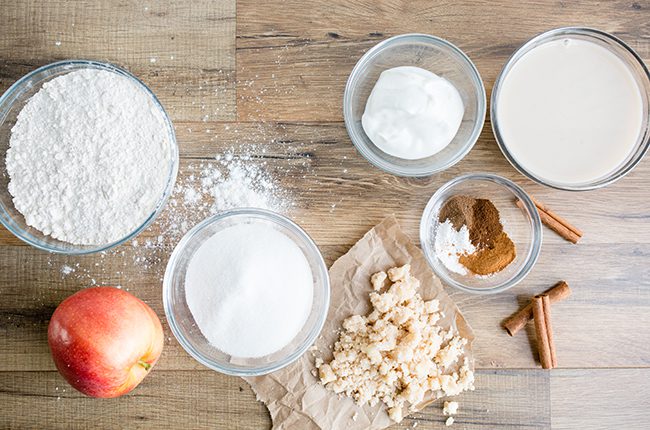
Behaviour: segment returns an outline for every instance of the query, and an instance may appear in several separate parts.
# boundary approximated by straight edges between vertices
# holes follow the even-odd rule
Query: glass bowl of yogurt
[[[456,46],[438,37],[422,34],[406,34],[393,37],[379,43],[363,55],[350,74],[345,88],[343,104],[344,119],[349,136],[358,151],[372,164],[385,171],[399,176],[416,177],[428,176],[446,169],[460,161],[471,149],[477,140],[483,127],[486,109],[485,89],[477,69],[468,57]]]
[[[631,171],[645,155],[650,145],[650,74],[640,57],[620,39],[598,30],[570,27],[551,30],[535,37],[518,49],[506,63],[495,83],[491,98],[491,121],[494,134],[502,152],[514,167],[523,174],[539,183],[559,189],[575,191],[595,189],[612,183]]]
[[[287,218],[271,211],[251,208],[242,208],[227,211],[204,220],[187,233],[176,246],[168,263],[163,282],[163,300],[165,313],[172,332],[185,350],[200,363],[222,373],[240,376],[251,376],[267,374],[280,369],[294,362],[312,345],[322,328],[329,309],[330,288],[327,267],[317,246],[304,230]]]
[[[489,294],[504,291],[514,286],[526,277],[537,261],[542,246],[542,232],[541,221],[535,205],[523,189],[508,179],[490,173],[474,173],[458,177],[448,182],[438,189],[430,199],[423,213],[420,224],[420,240],[422,249],[430,265],[439,278],[446,284],[466,292],[478,294]],[[511,257],[502,264],[497,261],[505,256],[500,256],[499,245],[492,247],[499,252],[478,249],[479,236],[495,228],[483,222],[490,217],[483,217],[487,203],[496,213],[502,228],[500,234],[506,234]],[[449,202],[459,198],[467,200],[480,200],[485,204],[471,214],[474,219],[467,225],[457,224],[453,211],[449,211]],[[476,257],[481,252],[486,253],[482,259],[484,267],[494,267],[499,270],[489,274],[481,268]],[[497,221],[493,217],[491,223]]]

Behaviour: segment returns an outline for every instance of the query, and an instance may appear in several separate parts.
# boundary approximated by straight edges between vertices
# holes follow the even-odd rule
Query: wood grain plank
[[[0,246],[7,246],[5,245],[14,246],[18,246],[27,245],[7,230],[4,226],[0,225]]]
[[[538,264],[528,278],[512,290],[493,296],[478,296],[447,289],[477,334],[475,349],[478,368],[534,368],[538,366],[532,325],[514,337],[509,336],[499,327],[502,321],[534,295],[546,289],[557,280],[565,278],[573,288],[573,297],[554,306],[553,319],[560,367],[650,367],[650,289],[647,257],[650,253],[650,247],[624,246],[611,247],[610,254],[603,254],[601,245],[585,245],[580,247],[581,257],[575,260],[563,254],[565,244],[547,245]],[[0,370],[53,370],[46,341],[46,330],[50,315],[62,300],[80,289],[94,284],[122,286],[152,306],[162,320],[166,338],[165,347],[159,367],[168,370],[197,369],[201,366],[185,353],[173,337],[166,323],[162,306],[162,277],[172,246],[153,250],[124,246],[115,254],[104,256],[71,257],[50,255],[27,247],[0,247],[0,326]],[[321,246],[326,261],[330,264],[347,250],[347,246]],[[573,273],[569,268],[590,260],[603,265],[602,270]],[[628,261],[629,266],[612,268],[606,264],[615,255]],[[65,266],[75,268],[73,273],[65,276],[60,270]],[[559,265],[557,256],[566,261]]]
[[[351,3],[344,0],[332,0],[324,9],[318,0],[275,0],[260,4],[253,0],[240,0],[238,4],[239,18],[237,30],[237,78],[240,83],[237,102],[239,119],[297,120],[308,121],[334,121],[342,119],[341,103],[345,82],[356,61],[374,44],[393,35],[415,32],[433,34],[451,41],[465,51],[476,64],[489,91],[504,62],[516,48],[535,35],[552,28],[572,25],[596,27],[623,37],[645,59],[650,59],[650,47],[648,33],[648,11],[650,3],[646,1],[611,1],[599,3],[597,9],[590,1],[554,2],[537,1],[517,2],[451,2],[368,0]],[[277,10],[291,11],[289,19]]]
[[[513,180],[585,231],[585,236],[580,245],[566,248],[566,252],[573,252],[583,244],[650,243],[650,200],[637,198],[638,190],[645,187],[650,177],[650,164],[646,159],[630,174],[618,182],[605,188],[588,192],[569,194],[536,184],[516,172],[501,154],[487,124],[475,148],[457,165],[439,174],[426,178],[401,178],[380,172],[359,155],[352,145],[342,124],[264,123],[176,123],[182,160],[178,181],[196,172],[201,163],[213,162],[216,155],[232,150],[237,155],[245,154],[252,157],[256,163],[265,163],[268,170],[291,195],[297,208],[296,219],[307,227],[321,245],[351,245],[353,237],[359,236],[386,215],[395,213],[415,240],[421,213],[430,197],[441,184],[461,174],[485,171],[499,174]],[[0,246],[23,244],[0,227]],[[545,228],[545,243],[564,243],[557,235]],[[153,227],[142,237],[156,237],[159,232]]]
[[[174,120],[199,121],[203,119],[228,120],[235,118],[235,78],[234,74],[235,0],[216,1],[204,0],[190,2],[157,0],[144,3],[136,0],[95,2],[83,0],[72,3],[62,0],[47,1],[31,0],[16,2],[3,2],[0,23],[2,34],[0,41],[0,91],[4,90],[27,72],[51,62],[68,59],[91,59],[114,63],[128,69],[151,87]]]
[[[533,183],[515,171],[501,154],[487,125],[476,147],[457,165],[433,177],[414,179],[400,178],[381,172],[373,167],[355,151],[342,124],[260,123],[177,123],[182,159],[179,180],[196,173],[201,163],[214,162],[214,156],[234,148],[235,155],[245,154],[253,158],[252,163],[264,163],[268,171],[291,196],[297,209],[292,215],[311,232],[320,245],[350,245],[368,229],[388,214],[396,213],[407,231],[416,239],[421,213],[431,195],[445,182],[461,174],[484,171],[499,174],[513,180],[585,231],[585,236],[580,245],[562,248],[569,254],[579,253],[582,244],[650,244],[650,200],[637,198],[638,190],[644,188],[650,178],[650,164],[646,159],[629,175],[611,186],[589,192],[568,194]],[[561,238],[545,228],[545,243],[564,244]],[[0,235],[0,244],[16,244],[6,240],[9,234]],[[158,231],[152,229],[142,237],[157,235]]]
[[[647,402],[650,397],[650,387],[647,383],[650,379],[650,369],[614,369],[603,371],[587,369],[576,369],[572,370],[561,370],[552,372],[550,387],[551,393],[552,428],[556,430],[566,430],[579,428],[583,430],[612,429],[640,430],[647,429],[650,421],[650,409]]]
[[[464,393],[453,399],[459,402],[459,412],[454,418],[452,429],[546,429],[550,428],[550,416],[549,373],[541,370],[485,370],[477,372],[476,390]],[[419,413],[414,414],[413,418],[407,418],[400,426],[394,425],[391,429],[407,428],[412,429],[434,429],[445,428],[444,423],[447,417],[442,414],[443,400],[440,400]]]
[[[256,401],[253,393],[243,380],[209,371],[196,371],[172,372],[156,369],[136,389],[126,396],[115,399],[90,399],[73,390],[56,372],[0,372],[0,400],[6,413],[0,414],[0,428],[67,429],[100,428],[152,428],[171,429],[184,428],[257,429],[270,428],[270,419],[264,406]],[[477,375],[477,390],[457,397],[461,404],[456,428],[483,430],[498,428],[517,429],[548,429],[550,419],[549,378],[547,372],[519,370],[480,371]],[[442,414],[441,402],[437,402],[398,426],[390,427],[395,429],[416,426],[420,429],[439,429],[445,419]]]
[[[126,396],[114,399],[94,399],[86,397],[73,389],[55,372],[0,372],[0,401],[2,405],[0,428],[46,429],[149,429],[153,428],[168,429],[210,428],[227,430],[268,428],[270,419],[265,407],[255,400],[255,396],[243,380],[209,371],[169,372],[154,370],[137,389]]]

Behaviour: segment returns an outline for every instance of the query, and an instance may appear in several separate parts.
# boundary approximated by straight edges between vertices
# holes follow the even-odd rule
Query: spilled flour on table
[[[187,168],[188,175],[178,180],[173,196],[168,203],[171,209],[165,218],[161,216],[160,224],[162,233],[166,235],[182,235],[200,220],[223,211],[243,207],[250,207],[270,210],[284,213],[293,206],[287,191],[283,190],[266,169],[266,163],[253,159],[248,153],[236,157],[231,150],[223,155],[218,155],[213,162],[204,162],[197,164],[190,164]]]
[[[139,270],[153,272],[152,275],[162,280],[167,259],[175,246],[185,233],[204,219],[230,209],[246,207],[265,209],[287,214],[293,206],[293,202],[287,190],[281,187],[263,159],[253,158],[250,154],[259,151],[257,146],[251,145],[239,149],[237,154],[233,148],[216,156],[213,161],[202,161],[182,167],[175,188],[163,211],[153,224],[135,239],[122,246],[100,253],[98,262],[87,266],[82,263],[65,263],[58,267],[61,278],[70,278],[82,281],[92,286],[100,284],[112,285],[111,279],[124,276],[133,265]],[[114,256],[122,257],[119,259],[106,258]],[[56,264],[50,259],[49,265]],[[120,281],[128,283],[128,279]]]
[[[172,117],[178,109],[188,109],[202,121],[200,126],[189,124],[183,131],[188,138],[204,144],[197,147],[204,151],[214,147],[214,157],[181,164],[175,188],[160,216],[133,241],[96,255],[71,257],[61,256],[49,256],[48,263],[55,277],[84,286],[121,284],[125,290],[160,289],[167,261],[174,248],[186,232],[206,218],[219,212],[237,207],[254,207],[272,210],[293,217],[294,195],[278,183],[280,178],[287,177],[303,180],[316,175],[311,168],[311,155],[302,144],[312,145],[320,139],[327,142],[333,140],[328,134],[310,133],[312,141],[295,136],[285,124],[268,122],[260,114],[267,111],[265,97],[293,93],[296,87],[279,79],[279,73],[272,73],[270,88],[257,86],[254,79],[239,80],[223,69],[210,74],[200,69],[196,87],[188,88],[185,80],[171,82],[173,89],[192,97],[189,105],[166,106]],[[214,121],[229,121],[229,116],[214,99],[226,96],[237,88],[244,90],[239,96],[251,102],[251,117],[257,121],[256,125],[240,125],[227,122],[205,124]],[[344,199],[331,187],[327,187],[319,200],[331,214],[337,209]],[[156,69],[175,59],[152,51],[148,57],[157,59],[149,65]],[[278,49],[278,67],[287,62],[285,49]],[[229,147],[218,140],[223,137],[234,143]],[[275,158],[285,159],[270,166],[267,161]],[[308,195],[314,192],[310,186],[302,191]],[[340,162],[342,167],[347,162],[345,155]],[[348,173],[341,167],[343,178]]]

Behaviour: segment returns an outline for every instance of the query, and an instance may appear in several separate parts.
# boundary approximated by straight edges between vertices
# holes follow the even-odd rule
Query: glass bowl
[[[496,175],[485,173],[476,173],[461,176],[449,181],[437,190],[429,201],[423,213],[420,225],[420,239],[422,248],[431,267],[443,282],[466,292],[482,294],[496,293],[507,290],[525,278],[536,262],[540,252],[542,241],[542,230],[540,218],[535,206],[525,191],[511,181]],[[437,232],[436,225],[440,209],[448,199],[456,195],[466,195],[476,198],[485,198],[491,200],[499,211],[504,229],[516,246],[516,258],[503,270],[492,275],[482,276],[470,274],[461,275],[447,269],[436,255],[434,247]],[[518,199],[524,204],[521,209],[515,203]]]
[[[163,285],[163,300],[166,317],[173,333],[184,349],[199,362],[207,367],[225,374],[241,376],[251,376],[267,374],[280,369],[295,361],[311,346],[322,329],[329,308],[330,290],[328,271],[319,249],[313,241],[300,227],[284,216],[263,209],[243,208],[227,211],[209,218],[197,225],[184,236],[173,251],[166,269]],[[204,336],[198,327],[186,301],[185,284],[186,272],[192,257],[202,244],[216,233],[226,228],[244,223],[260,223],[276,229],[291,239],[303,252],[309,263],[312,272],[314,285],[313,292],[312,308],[304,327],[291,342],[280,350],[267,356],[256,358],[243,358],[231,356],[212,346]]]
[[[147,227],[158,215],[162,210],[173,189],[177,174],[179,161],[178,148],[172,122],[154,93],[143,83],[130,73],[116,66],[106,63],[83,60],[67,60],[46,65],[29,73],[13,84],[0,98],[0,222],[11,232],[20,239],[37,248],[51,252],[74,255],[87,254],[103,251],[132,239]],[[125,237],[111,243],[99,245],[78,245],[65,242],[44,234],[35,228],[28,226],[23,216],[14,206],[12,197],[8,190],[9,176],[6,169],[6,156],[10,143],[11,129],[14,125],[18,115],[29,99],[40,90],[43,84],[59,76],[81,69],[96,69],[108,71],[126,77],[147,93],[153,99],[154,103],[162,113],[167,126],[171,155],[166,186],[153,211],[141,225]]]
[[[541,184],[558,189],[572,191],[581,191],[601,188],[614,182],[626,175],[639,163],[650,147],[650,74],[644,63],[637,53],[621,40],[610,34],[594,29],[575,27],[566,27],[548,31],[533,38],[520,47],[507,61],[495,82],[490,101],[491,107],[490,111],[493,133],[500,148],[506,158],[520,173]],[[521,57],[534,48],[551,41],[566,38],[585,40],[595,43],[609,50],[622,60],[626,65],[639,86],[643,104],[643,120],[642,129],[635,148],[618,168],[602,177],[586,183],[574,184],[555,182],[542,178],[535,174],[519,163],[509,150],[500,128],[498,109],[498,105],[500,90],[509,72]]]
[[[483,82],[476,68],[469,58],[459,48],[444,40],[430,35],[420,34],[404,34],[387,39],[376,45],[363,55],[350,74],[344,92],[343,109],[344,119],[349,136],[358,151],[372,164],[385,171],[398,176],[417,177],[428,176],[446,169],[458,162],[469,152],[477,140],[484,125],[486,106],[486,97]],[[461,95],[465,110],[459,130],[449,145],[437,154],[418,160],[406,160],[389,155],[375,146],[363,130],[361,119],[369,96],[380,74],[385,70],[400,66],[416,66],[430,71],[445,78],[455,86]]]

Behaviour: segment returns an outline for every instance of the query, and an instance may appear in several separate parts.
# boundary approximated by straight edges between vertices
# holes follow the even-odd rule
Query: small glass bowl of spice
[[[517,284],[529,273],[538,258],[542,241],[541,221],[533,203],[527,194],[518,186],[509,180],[493,174],[477,173],[458,177],[445,184],[432,196],[425,209],[420,224],[420,238],[423,251],[435,273],[447,284],[467,292],[483,294],[501,292]]]

